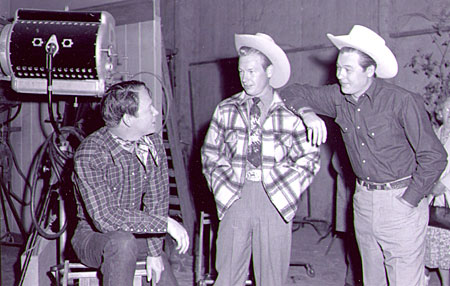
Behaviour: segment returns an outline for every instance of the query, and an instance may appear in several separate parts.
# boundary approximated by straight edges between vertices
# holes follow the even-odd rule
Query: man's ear
[[[122,118],[121,120],[125,126],[129,127],[131,123],[131,115],[125,113]]]
[[[272,77],[273,73],[273,66],[272,64],[270,65],[266,68],[266,74],[269,79]]]
[[[366,68],[366,72],[368,77],[374,77],[375,75],[375,66],[373,65],[371,65]]]

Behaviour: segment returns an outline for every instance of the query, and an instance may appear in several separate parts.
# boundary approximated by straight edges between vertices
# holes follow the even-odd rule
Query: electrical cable
[[[17,158],[11,146],[9,136],[5,136],[5,140],[0,141],[0,146],[3,146],[2,150],[6,151],[6,156],[8,160],[13,162],[13,164],[19,175],[25,182],[26,185],[29,189],[30,185],[25,175],[19,166]],[[4,122],[0,123],[0,127],[4,127],[9,128],[9,123],[16,119],[21,110],[21,104],[19,104],[15,114],[11,118],[10,114],[10,110],[16,106],[9,106],[8,117]],[[31,203],[20,198],[14,193],[13,193],[8,190],[8,195],[10,196],[23,206],[27,206]]]
[[[22,106],[22,104],[18,104],[17,107],[16,113],[14,115],[3,122],[0,123],[0,127],[1,126],[5,125],[11,122],[15,119],[16,119],[21,110]],[[9,108],[11,109],[15,107],[13,106],[11,107]]]
[[[28,266],[30,262],[33,250],[35,247],[38,236],[40,235],[48,239],[55,239],[61,236],[67,228],[68,221],[66,220],[60,230],[55,233],[49,233],[46,226],[41,226],[43,223],[48,224],[48,210],[51,199],[51,195],[56,194],[58,202],[61,199],[62,195],[59,191],[60,184],[49,184],[40,190],[45,193],[43,199],[41,193],[41,199],[39,203],[34,200],[36,196],[37,190],[38,177],[40,174],[39,169],[43,170],[43,161],[46,153],[51,153],[50,158],[51,170],[46,170],[50,173],[54,172],[57,176],[57,182],[61,182],[62,177],[60,171],[66,171],[69,175],[72,171],[68,168],[63,168],[63,161],[57,155],[61,155],[57,142],[56,137],[61,136],[67,133],[68,135],[65,139],[72,135],[80,142],[85,138],[84,134],[79,128],[68,126],[60,128],[60,135],[55,131],[47,137],[39,149],[38,154],[34,162],[31,175],[32,179],[31,196],[30,208],[32,220],[32,229],[26,247],[26,255],[21,272],[19,286],[23,285]],[[73,152],[68,156],[62,156],[68,160],[73,157]],[[48,179],[51,180],[51,173]],[[53,163],[58,161],[57,165]]]
[[[28,189],[31,189],[31,186],[27,178],[27,177],[21,169],[18,163],[17,157],[15,153],[12,148],[8,137],[8,140],[5,145],[9,148],[5,149],[11,154],[11,156],[14,166],[16,169],[19,175],[24,181]],[[25,202],[22,204],[26,206],[30,204],[30,202]]]
[[[11,151],[10,147],[7,143],[1,142],[0,141],[0,145],[4,146],[4,152],[5,150],[7,154],[6,156],[11,159],[19,174],[25,181],[28,184],[26,177],[20,169],[21,168],[17,168],[16,164],[17,164],[16,158],[14,153]],[[27,206],[31,203],[25,201],[19,197],[18,198],[17,194],[8,191],[8,195],[14,198],[17,202],[23,206]]]
[[[66,126],[59,129],[60,134],[54,132],[48,136],[40,148],[36,158],[32,174],[31,203],[30,210],[33,224],[40,235],[48,239],[54,239],[59,237],[65,230],[67,226],[67,220],[59,230],[55,232],[48,232],[48,224],[53,222],[47,220],[48,210],[52,196],[56,196],[56,200],[60,200],[63,195],[61,189],[64,178],[63,173],[67,175],[72,172],[66,166],[67,161],[73,158],[74,153],[70,148],[69,136],[73,136],[79,143],[84,139],[84,135],[82,131],[75,127],[70,126]],[[38,184],[43,184],[42,188],[38,189]],[[64,143],[58,142],[58,140],[64,140]],[[62,147],[61,144],[67,144]],[[62,149],[66,149],[63,153]]]

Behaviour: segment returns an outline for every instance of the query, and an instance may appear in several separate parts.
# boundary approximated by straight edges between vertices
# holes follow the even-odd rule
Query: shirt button
[[[369,182],[370,178],[371,177],[366,177],[366,181],[367,179]]]
[[[357,126],[357,129],[360,129],[360,126]]]
[[[374,136],[375,136],[375,133],[372,132],[371,135]]]
[[[359,108],[356,110],[359,112],[362,110]]]
[[[362,160],[363,165],[365,162],[366,164],[366,160]]]
[[[135,172],[132,172],[133,177],[135,174]]]
[[[361,146],[365,146],[365,143],[363,142],[362,141]]]

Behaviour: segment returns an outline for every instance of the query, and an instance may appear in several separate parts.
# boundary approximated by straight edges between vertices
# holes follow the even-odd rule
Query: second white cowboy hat
[[[385,45],[385,40],[376,33],[368,28],[360,25],[354,25],[352,29],[348,35],[335,36],[331,34],[327,34],[327,36],[334,45],[339,49],[346,47],[354,48],[363,52],[373,58],[377,65],[375,73],[380,78],[392,78],[398,73],[398,64],[395,56],[389,48]]]
[[[284,86],[288,81],[290,77],[291,70],[289,61],[285,53],[275,42],[269,35],[261,33],[256,33],[255,35],[249,34],[235,34],[235,46],[237,51],[239,52],[240,48],[244,46],[250,47],[258,50],[266,56],[272,62],[273,68],[273,74],[270,80],[270,85],[274,88],[280,88]]]

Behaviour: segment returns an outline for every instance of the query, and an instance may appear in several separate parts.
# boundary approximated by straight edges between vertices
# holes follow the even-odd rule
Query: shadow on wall
[[[190,157],[188,169],[191,187],[193,193],[196,209],[206,211],[214,217],[216,214],[216,208],[213,196],[208,187],[202,172],[201,156],[200,152],[213,114],[216,107],[221,101],[241,91],[242,87],[240,81],[238,71],[238,57],[200,63],[191,64],[189,74],[190,78],[192,126],[193,126],[193,146]]]

